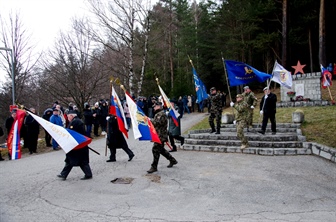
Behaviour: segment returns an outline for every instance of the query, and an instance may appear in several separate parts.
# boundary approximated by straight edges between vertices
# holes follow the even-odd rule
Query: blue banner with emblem
[[[226,70],[227,70],[229,82],[231,87],[234,86],[245,84],[256,81],[261,82],[263,82],[272,77],[272,75],[267,73],[261,72],[254,68],[242,62],[235,61],[229,60],[225,60]]]

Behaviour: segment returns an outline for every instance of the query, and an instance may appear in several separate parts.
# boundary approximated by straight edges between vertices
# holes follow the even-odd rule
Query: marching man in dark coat
[[[83,178],[80,179],[83,180],[92,179],[92,172],[89,163],[89,150],[88,146],[85,147],[80,149],[72,150],[66,154],[65,165],[61,173],[57,176],[62,179],[65,180],[70,172],[74,166],[79,166],[85,174]],[[85,129],[83,121],[77,117],[77,113],[73,110],[70,110],[67,116],[69,121],[69,125],[68,128],[79,133],[83,135],[85,135]]]
[[[135,155],[133,153],[129,148],[127,143],[122,133],[119,129],[118,124],[117,117],[113,115],[111,115],[108,119],[108,128],[107,139],[107,144],[111,152],[110,157],[106,162],[115,162],[116,160],[116,150],[117,148],[121,148],[127,153],[129,157],[128,161],[131,161]]]

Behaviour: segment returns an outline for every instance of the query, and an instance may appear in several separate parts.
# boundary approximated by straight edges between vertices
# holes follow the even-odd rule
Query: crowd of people
[[[79,133],[91,138],[92,130],[94,136],[106,135],[106,143],[111,152],[109,158],[106,162],[116,162],[116,150],[122,148],[128,156],[130,162],[135,155],[128,145],[118,125],[117,117],[109,113],[109,106],[108,102],[102,99],[92,106],[88,103],[84,104],[83,115],[78,109],[76,105],[69,103],[68,107],[65,109],[56,101],[51,108],[46,109],[43,114],[42,118],[58,126],[71,129]],[[189,114],[195,111],[195,104],[198,104],[194,96],[180,96],[178,100],[171,99],[170,103],[179,114],[177,122],[163,106],[163,102],[160,97],[151,96],[147,99],[146,97],[139,97],[135,102],[151,120],[159,137],[161,143],[154,142],[152,149],[153,159],[150,169],[146,172],[151,173],[156,172],[160,156],[163,155],[169,162],[169,169],[179,162],[169,153],[177,152],[176,139],[183,146],[185,138],[181,136],[181,119],[185,112]],[[236,95],[236,103],[231,102],[230,106],[234,108],[237,112],[235,122],[237,129],[237,136],[241,141],[241,150],[249,147],[247,139],[244,135],[244,127],[248,130],[252,127],[253,117],[253,111],[257,103],[257,98],[248,86],[244,86],[244,93]],[[89,162],[89,147],[83,147],[85,148],[72,150],[66,154],[65,165],[58,177],[65,180],[74,166],[79,166],[84,173],[83,181],[84,180],[93,178]],[[216,87],[211,87],[207,106],[209,114],[209,124],[211,128],[211,133],[220,134],[222,109],[226,106],[226,94],[216,90]],[[277,98],[275,94],[271,93],[268,87],[264,87],[264,95],[260,103],[260,114],[263,115],[262,127],[258,132],[265,135],[267,123],[270,119],[271,125],[272,134],[276,134],[276,125],[275,121],[276,105]],[[37,153],[37,145],[40,128],[39,123],[27,112],[20,134],[24,141],[24,147],[28,148],[30,154]],[[45,142],[47,147],[52,147],[53,150],[60,150],[59,144],[53,139],[49,133],[45,129]],[[11,116],[6,119],[5,125],[8,135],[16,118],[17,109],[11,110]],[[125,100],[121,100],[128,127],[131,127],[130,111]],[[169,152],[164,147],[166,142],[172,148]],[[36,114],[35,108],[29,108],[30,113]],[[3,159],[0,152],[0,160],[4,160]],[[203,112],[200,108],[198,111]]]

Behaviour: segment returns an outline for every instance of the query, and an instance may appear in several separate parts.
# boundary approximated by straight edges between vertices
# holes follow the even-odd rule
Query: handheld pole
[[[226,78],[228,90],[229,95],[230,99],[230,102],[232,102],[232,99],[230,90],[230,86],[229,85],[227,72],[225,68],[225,61],[223,55],[222,56],[223,65],[224,73]],[[231,109],[232,107],[231,111],[232,109],[232,113],[234,116],[234,109],[232,106]]]

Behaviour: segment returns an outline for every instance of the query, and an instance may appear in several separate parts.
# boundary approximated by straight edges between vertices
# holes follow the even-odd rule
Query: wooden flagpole
[[[221,52],[222,56],[222,59],[224,72],[226,79],[228,90],[229,95],[230,99],[230,104],[232,101],[231,93],[230,91],[230,87],[229,85],[227,72],[225,66],[225,61],[222,53]],[[230,106],[232,108],[232,112],[234,116],[234,108]]]

